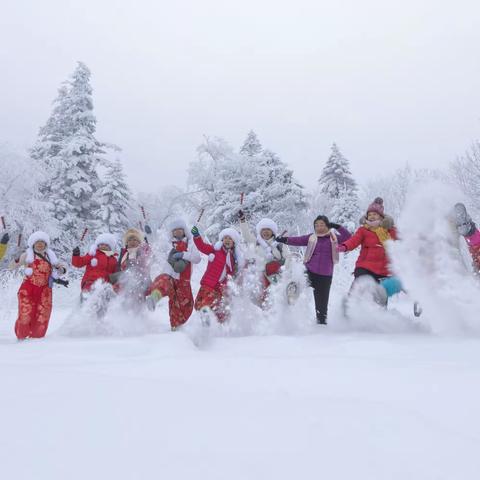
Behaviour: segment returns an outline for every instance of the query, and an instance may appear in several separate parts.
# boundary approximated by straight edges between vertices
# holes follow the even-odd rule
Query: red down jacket
[[[347,252],[361,246],[360,253],[356,263],[356,268],[364,268],[376,274],[384,276],[390,276],[389,263],[386,250],[376,234],[372,231],[364,227],[360,227],[351,238],[342,243],[347,248]],[[395,227],[388,231],[393,241],[397,239],[397,233]]]
[[[218,288],[227,282],[228,278],[234,276],[238,268],[236,259],[234,253],[231,254],[231,268],[227,263],[227,251],[223,246],[218,250],[213,246],[204,242],[202,238],[199,236],[194,238],[194,242],[197,248],[200,252],[209,256],[209,260],[206,271],[201,280],[200,284],[214,289]],[[224,278],[221,277],[226,266],[226,274]]]
[[[104,280],[105,282],[109,282],[109,275],[115,272],[117,267],[117,254],[108,257],[103,251],[97,249],[94,256],[88,254],[83,256],[72,256],[72,264],[74,267],[81,268],[86,267],[86,270],[81,282],[81,287],[82,291],[89,291],[95,282],[100,279]]]

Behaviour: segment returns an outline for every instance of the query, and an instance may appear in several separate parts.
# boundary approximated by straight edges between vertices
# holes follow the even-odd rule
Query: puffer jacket
[[[353,250],[361,245],[361,250],[356,263],[356,267],[366,269],[378,275],[387,276],[391,275],[387,253],[384,246],[376,234],[372,231],[364,227],[360,227],[351,238],[341,243],[346,247],[347,251]],[[397,240],[397,233],[394,227],[388,230],[392,240]]]
[[[95,255],[88,254],[83,256],[72,256],[72,265],[77,268],[81,268],[86,267],[85,273],[81,282],[81,287],[82,291],[89,291],[94,283],[98,280],[104,280],[105,282],[109,282],[109,275],[115,272],[117,267],[117,253],[109,256],[102,251],[97,249]]]

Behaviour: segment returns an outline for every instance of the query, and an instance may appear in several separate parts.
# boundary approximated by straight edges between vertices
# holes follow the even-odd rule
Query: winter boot
[[[203,327],[209,327],[211,322],[211,317],[213,314],[212,309],[209,307],[203,307],[200,311],[200,316],[201,322]]]
[[[154,290],[149,294],[151,295],[146,296],[145,301],[147,307],[149,311],[155,311],[156,305],[160,300],[162,297],[161,292],[158,290]]]
[[[462,203],[457,203],[454,208],[456,228],[459,234],[463,236],[468,236],[474,233],[475,226],[471,218],[468,213],[464,204]]]
[[[286,288],[286,292],[287,302],[289,305],[293,305],[296,301],[298,298],[300,294],[300,290],[298,285],[296,281],[292,281],[290,282],[289,282]]]

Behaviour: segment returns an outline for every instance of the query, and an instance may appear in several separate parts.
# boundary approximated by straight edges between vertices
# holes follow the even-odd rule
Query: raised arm
[[[208,255],[212,253],[215,253],[215,249],[212,245],[207,243],[202,239],[200,235],[196,236],[194,236],[194,241],[195,245],[200,252],[206,255]]]

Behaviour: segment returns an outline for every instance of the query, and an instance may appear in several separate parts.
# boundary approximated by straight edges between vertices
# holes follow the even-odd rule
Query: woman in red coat
[[[197,227],[192,227],[192,233],[194,238],[194,242],[199,251],[208,256],[209,261],[206,271],[201,280],[200,284],[201,286],[195,301],[195,309],[207,315],[211,311],[215,314],[219,322],[223,323],[228,318],[226,309],[228,280],[235,277],[245,265],[240,245],[240,235],[234,228],[226,228],[220,232],[218,242],[213,245],[206,243],[201,237]]]
[[[97,281],[110,283],[109,276],[115,272],[117,267],[117,254],[114,252],[116,243],[115,237],[111,234],[106,233],[99,235],[91,246],[88,254],[81,256],[79,247],[74,248],[72,256],[72,265],[77,268],[85,268],[85,272],[81,282],[81,287],[82,293],[89,292]]]
[[[52,285],[54,281],[58,281],[58,277],[66,272],[65,267],[60,263],[55,254],[50,248],[50,238],[45,232],[37,231],[30,236],[27,243],[28,247],[25,253],[14,259],[10,265],[10,269],[25,267],[23,271],[25,276],[18,292],[18,301],[19,307],[18,316],[15,326],[15,334],[20,341],[26,338],[40,338],[45,336],[49,323],[52,307]]]
[[[390,277],[392,274],[389,267],[389,262],[385,246],[388,241],[397,239],[397,233],[394,226],[385,223],[386,217],[384,211],[383,200],[377,197],[372,204],[368,207],[365,224],[360,227],[351,238],[338,245],[338,249],[341,253],[353,250],[360,246],[361,248],[354,272],[355,279],[367,275],[375,279],[377,282],[386,277]]]

